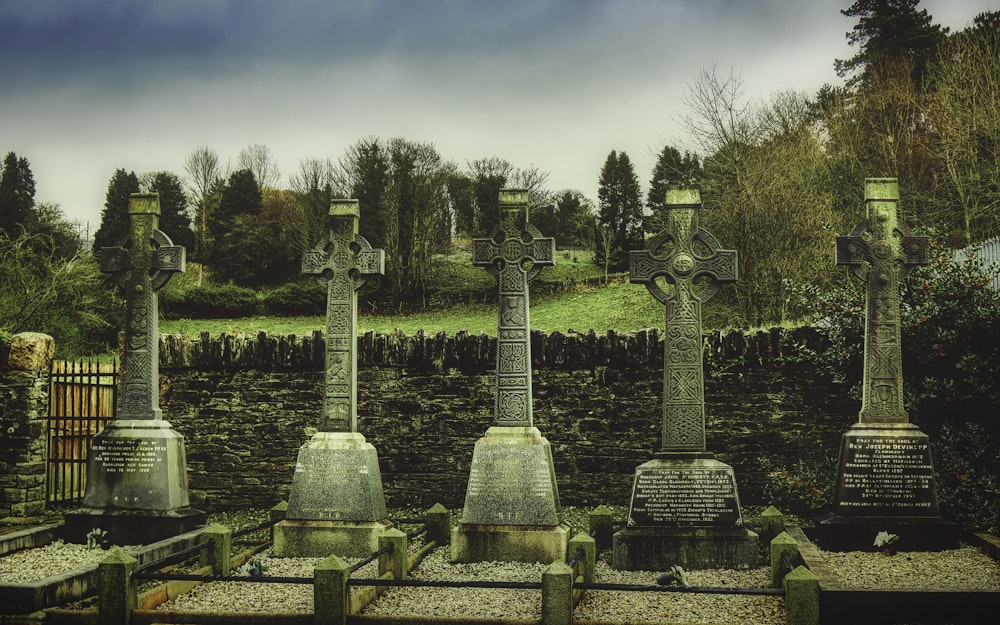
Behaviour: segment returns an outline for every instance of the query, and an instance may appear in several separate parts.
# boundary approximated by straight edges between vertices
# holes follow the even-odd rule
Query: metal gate
[[[50,373],[48,432],[47,501],[51,503],[60,502],[79,502],[83,498],[86,485],[87,459],[92,439],[116,413],[118,374],[117,363],[102,365],[96,362],[80,360],[76,362],[54,361]]]

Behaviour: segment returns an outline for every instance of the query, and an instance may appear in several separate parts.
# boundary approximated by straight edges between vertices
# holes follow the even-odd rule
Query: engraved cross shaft
[[[915,266],[928,263],[928,238],[911,235],[909,228],[897,220],[898,186],[896,179],[872,179],[865,180],[865,196],[867,217],[849,235],[837,237],[837,264],[849,267],[853,275],[866,284],[866,321],[865,328],[862,406],[859,416],[859,423],[908,423],[908,416],[903,406],[898,285]]]
[[[158,308],[157,291],[168,282],[173,273],[185,271],[185,247],[173,245],[169,237],[157,228],[160,211],[158,194],[131,194],[129,205],[130,233],[118,241],[116,246],[102,248],[100,252],[100,269],[115,280],[126,303],[125,342],[122,360],[122,398],[118,405],[116,419],[154,420],[162,419],[162,412],[158,404],[159,391],[158,368]]]
[[[630,252],[630,282],[644,284],[653,296],[666,306],[663,419],[661,449],[666,452],[702,452],[706,451],[701,312],[701,304],[710,299],[723,284],[737,281],[737,256],[734,250],[721,250],[715,237],[698,227],[697,212],[700,206],[700,193],[695,189],[669,190],[666,197],[667,229],[652,238],[644,250]],[[663,291],[655,282],[660,276],[673,285],[670,295]],[[708,281],[697,293],[694,285]]]
[[[384,274],[384,253],[382,249],[375,249],[357,232],[360,213],[358,200],[334,200],[329,211],[330,227],[328,238],[304,254],[301,273],[316,275],[328,283],[325,377],[323,410],[319,430],[329,432],[357,432],[357,291],[371,278]]]
[[[532,406],[530,335],[528,283],[543,267],[554,265],[555,243],[553,238],[541,236],[540,232],[528,223],[528,191],[505,189],[500,192],[501,223],[493,232],[491,237],[473,239],[473,265],[483,267],[496,278],[498,287],[498,334],[495,366],[497,385],[494,414],[494,426],[529,427],[533,425]]]

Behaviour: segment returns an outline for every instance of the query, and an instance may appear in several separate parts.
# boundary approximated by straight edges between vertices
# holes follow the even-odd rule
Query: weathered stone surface
[[[733,469],[707,453],[704,389],[703,335],[701,324],[701,303],[711,298],[723,284],[737,280],[737,252],[721,249],[713,235],[698,227],[699,193],[696,189],[669,189],[666,198],[667,228],[649,241],[645,250],[630,252],[630,282],[643,283],[654,297],[666,307],[660,449],[654,460],[637,467],[630,499],[627,527],[613,536],[613,566],[630,570],[663,569],[678,563],[688,568],[749,568],[757,563],[756,535],[744,529]],[[672,286],[669,295],[658,286],[657,278],[665,278]]]
[[[893,527],[907,535],[907,550],[958,548],[958,526],[940,518],[929,438],[910,422],[903,403],[899,284],[914,266],[928,263],[928,238],[912,236],[908,227],[897,220],[898,185],[896,180],[874,178],[865,180],[866,218],[849,235],[837,237],[837,263],[846,266],[866,287],[866,310],[861,408],[857,423],[842,437],[833,513],[817,518],[819,543],[827,550],[873,550],[875,534]]]
[[[467,488],[462,523],[512,525],[558,525],[559,501],[550,445],[537,428],[519,428],[494,426],[476,443]]]
[[[216,508],[269,507],[288,497],[297,451],[316,424],[316,408],[323,398],[323,335],[304,337],[163,337],[161,356],[162,404],[175,428],[185,435],[192,503]],[[393,506],[463,505],[473,448],[493,407],[493,338],[484,335],[366,334],[359,337],[359,424],[368,441],[377,447],[387,503]],[[663,332],[649,330],[631,333],[532,333],[535,420],[553,449],[562,503],[572,505],[627,504],[636,466],[650,459],[659,424],[650,418],[649,406],[662,400]],[[764,473],[755,460],[763,454],[789,466],[799,458],[819,460],[837,448],[844,423],[853,420],[859,408],[843,388],[798,359],[800,348],[822,349],[821,337],[811,328],[705,334],[707,441],[736,472],[742,503],[760,503]]]
[[[318,432],[299,451],[286,517],[290,520],[321,520],[371,522],[385,519],[387,515],[376,449],[360,434],[343,432]]]
[[[55,345],[53,337],[43,333],[23,332],[13,336],[10,341],[7,362],[7,369],[19,371],[48,371],[53,360]]]

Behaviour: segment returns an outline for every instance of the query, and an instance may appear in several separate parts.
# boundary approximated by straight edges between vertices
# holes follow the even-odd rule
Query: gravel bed
[[[587,591],[574,613],[574,620],[610,620],[631,623],[658,621],[668,618],[672,621],[694,623],[784,624],[785,620],[784,602],[780,597],[613,591]],[[390,616],[432,616],[440,618],[489,618],[538,619],[541,614],[541,592],[537,590],[405,587],[390,589],[368,607],[363,614]],[[490,562],[454,565],[448,561],[448,548],[438,548],[428,555],[411,578],[429,580],[478,580],[539,582],[546,565]],[[763,588],[769,584],[769,568],[760,568],[749,571],[713,570],[687,572],[689,583],[694,586]],[[654,585],[659,572],[631,572],[614,570],[605,562],[598,561],[595,568],[595,581],[603,583]]]
[[[158,606],[157,610],[196,612],[299,613],[313,613],[313,586],[309,584],[297,584],[229,581],[204,583]],[[273,557],[270,548],[254,557],[264,565],[265,576],[282,577],[312,577],[315,567],[325,558],[301,558]],[[365,578],[377,576],[378,561],[373,561],[353,573],[354,577]],[[357,563],[362,558],[341,558],[348,566]]]
[[[59,574],[88,565],[97,563],[108,555],[108,551],[101,549],[91,549],[82,544],[64,543],[61,539],[44,546],[18,551],[0,558],[0,583],[11,584],[20,584],[36,582],[52,575]]]
[[[958,549],[935,552],[899,552],[889,557],[879,552],[832,552],[820,550],[820,554],[837,576],[844,588],[859,589],[885,588],[890,589],[1000,591],[1000,569],[997,562],[974,547],[965,545]]]

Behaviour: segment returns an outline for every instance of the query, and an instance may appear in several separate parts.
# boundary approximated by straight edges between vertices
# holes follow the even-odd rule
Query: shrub
[[[161,308],[165,314],[174,317],[211,318],[235,318],[252,316],[259,313],[260,303],[258,295],[253,289],[232,285],[196,287],[165,293],[161,300]]]
[[[271,290],[263,295],[262,302],[265,314],[272,315],[321,315],[325,314],[327,299],[327,289],[325,285],[317,281],[311,280],[300,282],[292,282]]]
[[[939,502],[943,516],[979,530],[995,533],[1000,524],[1000,477],[997,472],[1000,465],[1000,436],[990,432],[980,425],[972,424],[944,424],[931,441]]]
[[[762,457],[757,460],[766,475],[763,490],[765,504],[774,506],[783,512],[799,516],[810,517],[832,505],[836,479],[837,463],[835,458],[828,457],[820,461],[799,459],[790,469],[773,463],[770,458]]]
[[[905,404],[911,419],[931,433],[949,419],[975,420],[993,431],[1000,431],[1000,423],[994,417],[994,406],[1000,403],[1000,376],[995,375],[995,363],[1000,361],[1000,343],[994,340],[1000,325],[1000,294],[990,286],[986,267],[973,255],[963,262],[953,262],[949,250],[932,242],[930,263],[914,270],[901,286],[900,310]],[[791,287],[792,296],[800,307],[807,307],[818,330],[829,342],[825,349],[806,355],[836,381],[849,384],[851,395],[860,400],[862,375],[865,314],[864,288],[858,283],[845,284],[825,291],[811,285]]]

